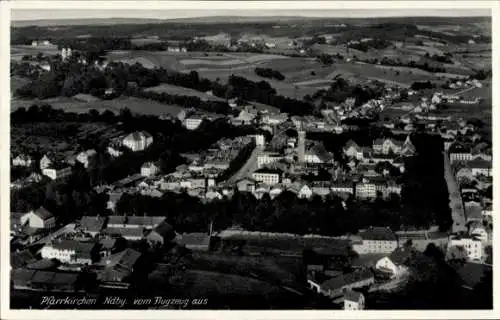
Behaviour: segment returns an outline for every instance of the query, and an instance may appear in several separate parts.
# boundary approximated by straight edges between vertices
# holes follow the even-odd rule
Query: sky
[[[249,10],[188,10],[184,9],[162,10],[114,9],[106,10],[102,9],[98,10],[80,9],[76,10],[60,9],[12,9],[11,14],[12,20],[17,21],[28,20],[59,19],[89,19],[112,18],[136,18],[167,19],[200,17],[213,16],[293,16],[316,17],[346,17],[344,18],[415,16],[440,16],[444,17],[453,16],[491,16],[489,9],[371,9],[373,10],[361,9],[315,10],[285,10],[281,9]]]

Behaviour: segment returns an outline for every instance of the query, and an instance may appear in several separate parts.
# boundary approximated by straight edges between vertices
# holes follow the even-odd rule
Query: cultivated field
[[[145,89],[144,91],[148,92],[150,91],[160,93],[166,93],[175,95],[188,96],[194,96],[198,97],[203,100],[208,101],[223,101],[223,99],[215,96],[209,95],[203,92],[197,91],[193,89],[186,88],[167,84],[160,84],[160,85],[153,87]]]
[[[19,46],[11,46],[11,59],[13,60],[20,61],[24,55],[37,55],[38,53],[42,53],[45,55],[54,55],[58,53],[58,49],[57,46],[42,46],[34,47],[26,45],[25,46],[21,45],[17,45]]]

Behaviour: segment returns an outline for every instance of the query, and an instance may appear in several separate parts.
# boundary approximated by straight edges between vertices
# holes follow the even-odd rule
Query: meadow
[[[147,92],[166,93],[174,95],[187,96],[194,96],[206,101],[224,101],[221,98],[198,91],[193,89],[181,87],[173,85],[163,83],[157,86],[148,88],[143,91]]]

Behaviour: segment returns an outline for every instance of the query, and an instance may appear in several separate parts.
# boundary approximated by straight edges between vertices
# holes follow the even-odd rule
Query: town
[[[117,26],[114,36],[98,37],[101,26],[67,27],[59,34],[47,28],[13,27],[11,50],[11,151],[10,236],[11,308],[51,308],[50,304],[32,298],[42,293],[51,297],[70,293],[77,299],[84,294],[93,302],[82,306],[60,305],[65,308],[145,308],[128,296],[144,297],[145,301],[167,301],[146,306],[157,309],[182,309],[189,303],[172,303],[175,299],[188,298],[203,301],[188,308],[237,309],[492,309],[493,214],[492,209],[491,37],[466,28],[453,36],[400,20],[367,26],[346,20],[333,26],[321,20],[304,32],[310,36],[290,37],[294,21],[269,26],[265,22],[253,28],[236,22],[232,32],[206,34],[205,25],[192,27],[188,33],[194,36],[180,40],[184,26],[172,24],[172,35],[160,36],[153,25],[129,37],[130,25]],[[443,20],[439,28],[447,31],[455,22]]]

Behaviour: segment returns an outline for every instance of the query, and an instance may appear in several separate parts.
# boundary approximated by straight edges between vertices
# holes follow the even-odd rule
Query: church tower
[[[305,161],[305,143],[306,133],[304,129],[303,130],[303,125],[301,121],[297,129],[298,135],[297,147],[298,161],[302,165]]]

